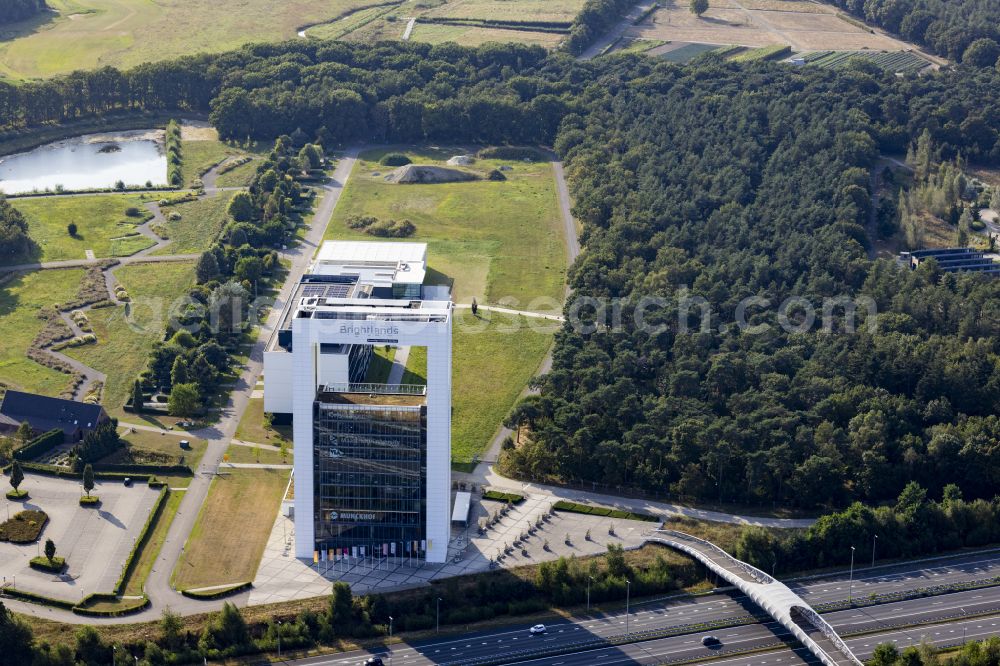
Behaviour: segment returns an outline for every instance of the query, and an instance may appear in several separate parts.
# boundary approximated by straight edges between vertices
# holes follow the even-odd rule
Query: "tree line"
[[[0,0],[0,25],[9,24],[29,18],[43,12],[48,11],[48,7],[45,0]]]
[[[918,44],[928,47],[931,51],[955,61],[967,62],[980,67],[994,67],[1000,54],[997,44],[1000,40],[1000,5],[993,0],[827,0],[832,4],[854,16]]]
[[[28,232],[28,225],[22,213],[12,206],[4,196],[0,193],[0,256],[10,261],[20,257],[29,255],[36,247]]]
[[[926,489],[911,481],[892,503],[877,507],[857,502],[842,511],[821,516],[812,526],[803,531],[780,532],[756,527],[745,528],[733,550],[733,555],[767,572],[788,573],[818,568],[848,566],[851,559],[851,546],[855,548],[855,566],[867,566],[874,559],[912,558],[963,548],[982,547],[1000,541],[1000,505],[995,498],[964,501],[960,488],[953,483],[946,486],[941,500],[928,499]]]

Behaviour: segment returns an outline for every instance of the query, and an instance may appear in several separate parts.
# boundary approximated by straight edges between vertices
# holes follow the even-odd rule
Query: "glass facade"
[[[370,404],[358,404],[349,400],[336,400],[334,404],[321,400],[314,402],[314,494],[316,551],[334,553],[339,549],[360,554],[362,547],[367,554],[417,554],[425,547],[426,461],[426,406],[379,404],[375,397]]]

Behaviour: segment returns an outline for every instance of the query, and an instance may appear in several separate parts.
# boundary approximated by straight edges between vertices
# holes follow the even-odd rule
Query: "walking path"
[[[565,322],[565,318],[560,315],[518,310],[495,306],[485,305],[477,305],[478,310],[522,316],[526,317],[543,319],[560,322]],[[471,309],[471,304],[455,304],[455,309]]]
[[[397,386],[401,384],[405,372],[410,350],[410,346],[404,346],[396,349],[396,350],[386,384]]]
[[[409,18],[405,29],[402,36],[402,41],[407,41],[409,40],[416,22],[416,18]]]

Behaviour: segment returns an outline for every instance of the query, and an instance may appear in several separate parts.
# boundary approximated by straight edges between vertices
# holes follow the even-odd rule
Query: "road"
[[[208,428],[190,432],[193,437],[207,440],[207,449],[185,493],[154,566],[147,580],[145,590],[152,603],[144,611],[121,618],[86,618],[67,611],[9,600],[5,600],[9,607],[20,612],[75,624],[124,623],[159,619],[163,609],[169,606],[175,612],[186,614],[205,612],[221,608],[223,601],[206,602],[183,597],[170,586],[170,578],[208,492],[211,481],[217,472],[262,370],[264,348],[286,302],[311,260],[324,235],[344,186],[353,168],[359,149],[355,148],[347,151],[338,163],[330,181],[322,187],[323,192],[310,227],[302,241],[282,256],[291,262],[288,275],[275,304],[262,328],[225,407],[221,410],[219,422]],[[227,599],[244,605],[248,592],[240,597]]]
[[[549,622],[547,636],[530,637],[527,624],[415,643],[394,645],[393,660],[407,665],[472,663],[501,654],[512,656],[510,663],[557,665],[592,664],[599,659],[602,666],[615,663],[660,663],[664,655],[679,659],[696,658],[713,654],[699,643],[704,632],[722,639],[723,649],[780,647],[787,633],[778,624],[770,621],[659,638],[621,647],[595,646],[595,641],[625,634],[625,614],[617,612]],[[953,616],[1000,611],[1000,586],[827,613],[823,615],[841,634],[875,630],[905,623],[932,622]],[[855,598],[929,587],[940,584],[1000,576],[1000,551],[983,554],[939,559],[920,565],[892,565],[855,573],[853,590]],[[758,611],[748,599],[737,594],[723,592],[697,597],[677,597],[632,605],[627,629],[635,634],[710,622],[730,621]],[[848,577],[843,574],[790,583],[791,587],[812,605],[846,600],[849,593]],[[355,651],[289,662],[298,665],[328,666],[360,663],[369,652]],[[537,658],[537,651],[567,647],[576,644],[580,652],[554,657]],[[848,644],[862,652],[873,647],[870,639]],[[534,651],[533,655],[524,654],[526,661],[517,661],[517,654]],[[387,649],[381,648],[371,653],[385,655]]]
[[[634,25],[635,21],[653,5],[652,0],[642,0],[628,12],[624,18],[602,37],[598,39],[587,48],[583,52],[579,57],[580,60],[588,60],[600,54],[606,47],[614,42],[622,36],[628,28]]]

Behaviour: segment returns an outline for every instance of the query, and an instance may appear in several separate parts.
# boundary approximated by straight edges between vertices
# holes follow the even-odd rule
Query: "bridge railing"
[[[664,533],[681,540],[695,543],[704,548],[713,552],[723,558],[742,571],[752,579],[758,583],[767,585],[775,582],[774,578],[757,568],[736,558],[712,542],[681,532],[670,530],[657,530],[658,533]]]
[[[810,607],[802,606],[794,606],[792,609],[797,611],[828,638],[838,649],[843,654],[856,664],[861,665],[862,663],[853,653],[843,640],[836,632],[831,625],[827,622],[814,610]]]

